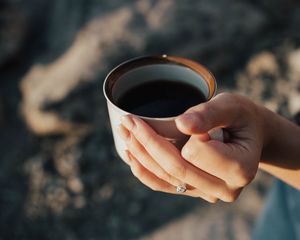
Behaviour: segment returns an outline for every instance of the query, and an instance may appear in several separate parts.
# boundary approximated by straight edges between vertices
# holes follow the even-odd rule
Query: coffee
[[[117,106],[126,111],[140,116],[158,118],[173,117],[181,114],[191,107],[198,104],[206,101],[206,99],[202,92],[198,89],[190,84],[176,81],[161,79],[163,80],[157,80],[141,84],[132,88],[122,95],[116,102]]]

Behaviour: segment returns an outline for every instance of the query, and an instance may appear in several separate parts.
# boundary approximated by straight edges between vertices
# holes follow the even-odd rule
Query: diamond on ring
[[[181,184],[176,187],[176,192],[178,193],[182,193],[186,192],[187,188],[186,189],[186,184]]]

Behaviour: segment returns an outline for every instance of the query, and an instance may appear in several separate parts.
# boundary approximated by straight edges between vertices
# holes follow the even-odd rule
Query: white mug
[[[131,89],[139,85],[160,79],[166,79],[183,83],[189,84],[200,90],[205,97],[206,101],[208,101],[215,95],[217,86],[216,81],[212,73],[199,63],[185,58],[172,56],[163,55],[161,56],[150,56],[135,58],[127,61],[114,68],[107,76],[103,85],[103,90],[107,103],[110,121],[116,149],[120,157],[124,160],[124,151],[126,150],[126,146],[123,140],[117,135],[117,128],[120,123],[120,118],[125,115],[133,114],[124,110],[117,106],[118,99]],[[135,115],[146,122],[160,135],[175,145],[179,150],[187,141],[189,136],[185,135],[178,130],[175,123],[176,116],[164,118],[154,118],[136,115]],[[222,129],[214,129],[209,132],[211,139],[223,141],[223,133]]]

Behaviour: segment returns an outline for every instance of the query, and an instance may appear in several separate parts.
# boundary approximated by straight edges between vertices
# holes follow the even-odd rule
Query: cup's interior
[[[181,65],[169,64],[152,64],[138,67],[131,70],[127,72],[120,76],[113,86],[111,95],[112,97],[112,102],[116,104],[118,102],[119,98],[123,96],[126,92],[132,88],[144,83],[162,80],[167,80],[176,81],[184,83],[189,84],[200,90],[202,92],[206,99],[208,99],[210,94],[209,92],[209,88],[206,82],[200,74],[187,67]]]

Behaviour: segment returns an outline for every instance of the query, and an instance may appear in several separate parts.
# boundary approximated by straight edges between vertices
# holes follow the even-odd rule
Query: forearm
[[[265,134],[264,145],[261,162],[259,166],[261,169],[273,175],[300,190],[300,127],[296,125],[284,118],[262,107],[263,126]]]

